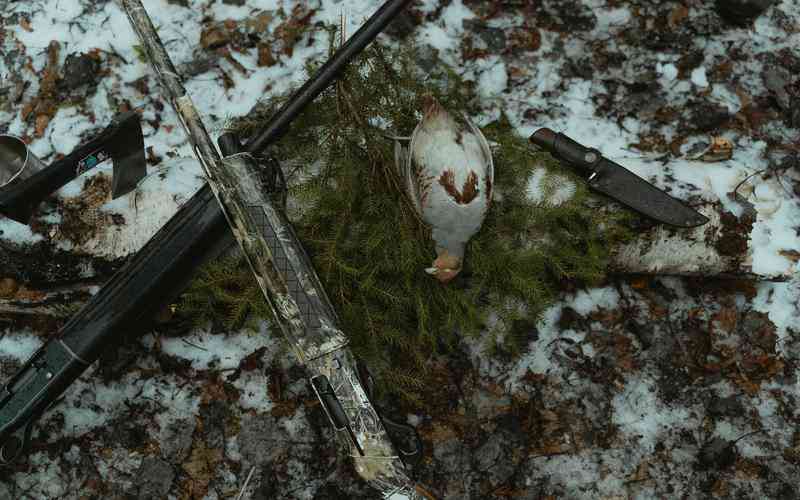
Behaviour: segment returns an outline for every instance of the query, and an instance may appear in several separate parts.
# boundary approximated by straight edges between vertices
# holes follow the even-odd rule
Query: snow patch
[[[659,399],[656,394],[657,390],[652,381],[642,376],[640,378],[628,380],[622,393],[615,396],[612,401],[613,411],[612,421],[618,428],[620,432],[637,442],[637,447],[643,454],[648,454],[654,451],[656,443],[666,434],[682,428],[695,428],[697,424],[691,413],[685,408],[668,408]]]
[[[0,358],[10,358],[22,362],[27,361],[33,354],[43,343],[41,339],[35,336],[28,330],[12,333],[10,329],[5,329],[0,336]]]

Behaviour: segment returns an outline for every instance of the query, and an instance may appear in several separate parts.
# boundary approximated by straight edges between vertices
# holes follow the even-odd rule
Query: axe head
[[[116,117],[109,126],[93,139],[79,146],[67,156],[52,163],[46,167],[28,149],[20,139],[10,136],[0,136],[0,214],[27,225],[35,208],[46,197],[76,177],[109,159],[113,159],[112,197],[116,198],[131,191],[146,174],[144,144],[139,115],[135,112],[127,112]]]
[[[112,199],[126,194],[135,188],[141,179],[146,176],[146,163],[143,136],[139,114],[131,110],[115,118],[115,130],[105,145],[105,149],[109,154],[113,162]]]

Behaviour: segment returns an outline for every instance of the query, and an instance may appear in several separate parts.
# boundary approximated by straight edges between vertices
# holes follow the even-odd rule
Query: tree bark
[[[756,216],[753,208],[746,208],[738,217],[724,208],[720,202],[705,204],[695,208],[710,219],[705,225],[690,229],[677,229],[662,225],[657,225],[637,235],[634,240],[613,250],[610,272],[620,274],[672,275],[697,277],[747,279],[782,281],[789,279],[791,275],[790,265],[783,272],[762,273],[753,270],[753,250],[750,236]]]

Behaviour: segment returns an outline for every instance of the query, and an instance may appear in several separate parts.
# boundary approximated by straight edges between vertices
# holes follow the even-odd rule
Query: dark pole
[[[312,101],[329,85],[337,78],[342,69],[370,43],[374,40],[381,31],[409,4],[412,0],[388,0],[365,22],[353,36],[349,38],[319,70],[299,89],[292,96],[276,113],[264,129],[256,136],[249,139],[244,146],[243,150],[255,155],[261,152],[276,141],[286,132],[290,124],[305,108]],[[219,140],[219,145],[225,155],[232,154],[228,141],[224,134]]]

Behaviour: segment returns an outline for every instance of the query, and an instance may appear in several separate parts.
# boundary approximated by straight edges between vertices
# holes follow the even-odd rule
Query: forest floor
[[[564,0],[487,2],[464,0],[421,0],[386,32],[387,43],[415,43],[432,56],[419,64],[447,63],[473,85],[482,112],[472,118],[483,126],[505,113],[523,136],[544,125],[599,149],[603,154],[690,203],[710,203],[748,223],[737,226],[732,245],[743,247],[742,276],[630,274],[615,272],[594,288],[565,283],[559,300],[529,332],[523,354],[486,356],[479,341],[464,338],[451,354],[430,359],[427,404],[423,408],[385,401],[388,413],[417,427],[426,450],[413,475],[445,499],[796,498],[800,485],[800,280],[800,3],[780,0],[753,18],[732,9],[727,1]],[[373,498],[374,493],[355,475],[351,462],[341,455],[304,374],[268,321],[256,331],[198,329],[176,336],[156,328],[108,353],[67,390],[63,399],[41,417],[27,462],[0,472],[0,499],[235,498],[252,470],[246,498],[275,499]],[[78,286],[85,300],[202,185],[202,175],[177,121],[136,49],[137,41],[119,4],[106,0],[11,2],[0,14],[0,132],[25,137],[35,155],[49,162],[99,131],[119,112],[141,107],[149,172],[136,194],[109,202],[89,196],[111,169],[108,164],[62,188],[28,226],[0,218],[0,279],[2,299],[47,287]],[[304,81],[304,64],[328,54],[327,26],[338,25],[343,12],[350,35],[381,4],[376,0],[145,0],[146,6],[211,134],[216,136],[230,117],[246,114],[260,97],[280,94]],[[0,315],[0,380],[6,380],[64,320],[64,313]],[[51,252],[23,265],[19,259],[32,248]],[[118,227],[112,239],[96,227],[104,221]]]

